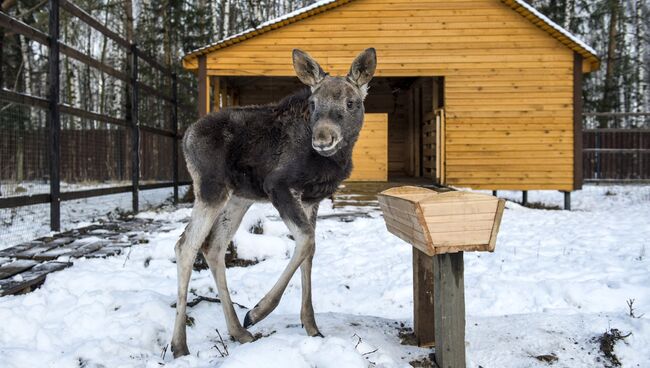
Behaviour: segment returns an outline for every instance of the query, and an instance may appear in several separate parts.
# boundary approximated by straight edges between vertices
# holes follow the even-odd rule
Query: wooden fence
[[[16,130],[16,126],[4,126],[11,118],[3,117],[1,126],[2,162],[7,163],[17,159],[25,177],[33,176],[46,179],[49,184],[49,193],[0,197],[0,209],[50,202],[50,224],[53,231],[60,230],[60,201],[127,192],[132,192],[132,207],[134,212],[139,211],[139,190],[173,187],[174,202],[178,200],[178,186],[189,182],[179,180],[179,142],[183,134],[179,130],[179,109],[196,114],[195,108],[190,104],[179,103],[178,88],[184,88],[188,95],[195,95],[196,88],[178,78],[174,72],[143,52],[139,48],[108,28],[72,2],[65,0],[49,0],[49,33],[45,33],[0,11],[0,29],[8,29],[49,48],[47,99],[0,88],[0,101],[11,104],[45,111],[47,115],[46,123],[42,128]],[[60,103],[60,54],[87,65],[123,82],[126,86],[125,117],[107,116]],[[128,70],[119,70],[60,41],[60,29],[59,14],[61,9],[103,34],[126,51]],[[168,107],[170,124],[165,128],[141,123],[139,116],[144,100],[139,97],[141,92]],[[129,180],[131,184],[88,190],[62,192],[60,186],[62,180],[76,181],[94,179]],[[166,91],[148,85],[139,80],[139,64],[141,60],[157,71],[171,88]],[[94,129],[62,129],[61,114],[94,123]],[[30,144],[34,147],[28,154],[20,154],[20,148]],[[16,173],[0,171],[3,179]],[[82,161],[90,161],[93,165],[84,165]]]
[[[650,118],[650,113],[587,113],[584,117],[599,119],[603,128],[595,127],[589,128],[589,123],[583,131],[583,173],[585,182],[617,182],[621,183],[650,182],[650,128],[646,122],[636,125],[641,127],[636,127],[628,121],[634,119],[638,120]]]
[[[650,129],[627,129],[605,128],[583,130],[583,166],[585,182],[650,182]]]

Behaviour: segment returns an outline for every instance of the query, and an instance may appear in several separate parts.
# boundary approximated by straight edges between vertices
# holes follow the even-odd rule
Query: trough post
[[[465,310],[464,287],[464,273],[463,252],[438,254],[433,257],[433,282],[435,333],[435,359],[439,368],[466,368],[465,345]]]
[[[418,346],[431,346],[435,345],[434,292],[433,288],[434,282],[434,259],[413,246],[413,282],[414,304],[414,332]]]
[[[139,154],[140,142],[140,131],[138,117],[138,105],[139,101],[138,90],[138,62],[137,47],[136,43],[131,45],[130,60],[131,74],[130,78],[131,92],[131,112],[130,116],[131,120],[132,145],[131,149],[132,159],[132,209],[135,214],[139,211],[139,186],[140,164]]]
[[[52,231],[60,231],[60,204],[61,200],[60,193],[60,136],[61,132],[59,102],[60,89],[59,50],[59,35],[60,31],[59,22],[59,0],[49,0],[49,42],[48,92],[49,106],[48,110],[49,136],[50,202],[50,222]]]
[[[174,205],[178,204],[178,145],[179,141],[178,130],[178,103],[177,80],[177,74],[172,72],[172,131],[173,135],[172,140],[173,145],[172,148],[172,159],[173,193],[173,201]]]

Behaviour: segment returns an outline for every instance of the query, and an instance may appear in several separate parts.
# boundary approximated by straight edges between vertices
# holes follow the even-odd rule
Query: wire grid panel
[[[46,127],[46,112],[41,109],[12,104],[2,103],[0,107],[0,163],[0,197],[19,196],[33,194],[49,193],[48,131]]]
[[[61,145],[61,191],[70,191],[102,187],[129,185],[131,176],[131,133],[129,128],[97,122],[72,116],[62,116]]]
[[[46,235],[50,233],[50,207],[49,203],[34,205],[0,209],[0,250],[24,242]]]
[[[140,136],[140,179],[142,183],[169,182],[173,180],[173,138],[171,137],[141,131]]]

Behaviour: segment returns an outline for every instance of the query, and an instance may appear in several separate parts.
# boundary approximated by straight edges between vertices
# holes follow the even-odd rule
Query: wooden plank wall
[[[349,181],[388,181],[388,119],[387,114],[365,114],[364,123],[357,142],[354,148],[352,157],[354,166]]]
[[[444,76],[447,123],[447,183],[479,189],[544,189],[571,190],[573,181],[572,81],[573,71],[573,52],[498,0],[436,0],[412,2],[405,0],[358,0],[207,55],[208,75],[292,76],[291,50],[296,47],[306,50],[319,60],[323,68],[335,74],[346,74],[353,57],[365,47],[376,47],[378,55],[378,76]]]

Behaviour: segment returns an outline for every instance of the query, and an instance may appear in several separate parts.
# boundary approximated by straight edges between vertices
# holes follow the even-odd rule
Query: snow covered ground
[[[187,328],[191,355],[173,361],[171,352],[162,353],[170,341],[174,312],[176,273],[173,247],[191,210],[185,207],[172,212],[150,212],[139,215],[168,221],[176,230],[151,236],[150,243],[132,248],[131,253],[107,259],[78,260],[73,267],[51,275],[40,289],[25,295],[0,298],[0,367],[281,367],[405,367],[411,361],[427,356],[432,351],[399,344],[398,325],[412,325],[411,247],[387,232],[379,211],[367,209],[371,216],[345,223],[333,218],[319,220],[317,227],[317,248],[313,272],[314,306],[324,339],[306,337],[299,321],[300,295],[300,276],[293,279],[276,311],[251,329],[266,336],[244,346],[229,340],[219,304],[203,302],[188,310],[194,326]],[[495,253],[471,253],[465,254],[468,368],[545,367],[550,365],[534,358],[543,354],[558,357],[552,367],[606,367],[606,363],[594,338],[613,328],[632,335],[617,344],[614,351],[624,367],[650,367],[650,186],[589,186],[573,195],[574,212],[530,209],[509,201],[507,205]],[[294,246],[285,228],[270,205],[256,205],[250,210],[234,240],[241,256],[263,260],[252,267],[228,269],[229,284],[234,301],[248,307],[254,306],[276,280]],[[190,287],[196,295],[215,296],[215,287],[208,270],[194,273]],[[528,200],[561,206],[562,197],[560,193],[531,192]],[[249,232],[249,227],[261,221],[265,233],[260,235]],[[634,299],[635,314],[641,318],[631,318],[626,301]],[[328,202],[324,202],[320,214],[333,213]],[[520,193],[499,193],[518,200]],[[217,329],[224,338],[227,351],[220,341]],[[246,310],[240,307],[237,311],[242,319]]]

